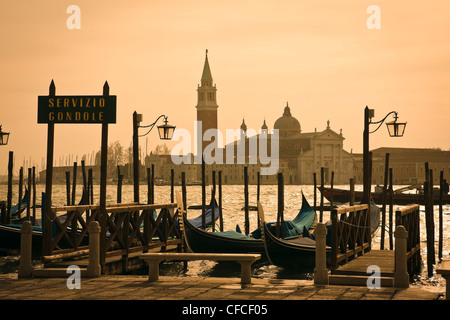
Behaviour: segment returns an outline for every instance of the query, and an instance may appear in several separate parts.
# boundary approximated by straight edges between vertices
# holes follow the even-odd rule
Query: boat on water
[[[283,239],[275,236],[273,230],[269,229],[270,224],[266,223],[265,224],[264,211],[260,202],[258,205],[258,215],[261,225],[265,227],[261,229],[261,238],[264,246],[264,250],[268,260],[271,264],[284,267],[293,267],[306,270],[313,269],[315,265],[315,241],[309,236],[310,230],[304,227],[302,235],[297,237],[283,238]],[[308,213],[304,217],[316,216],[316,214],[303,195],[302,206],[301,211]],[[331,249],[327,246],[327,252]]]
[[[10,224],[0,224],[0,251],[10,254],[19,254],[21,245],[21,231],[22,223],[28,218],[24,217],[21,218],[19,214],[16,214],[13,218]],[[43,233],[42,228],[41,219],[38,219],[32,229],[32,252],[33,256],[39,256],[42,252]],[[89,199],[87,192],[83,191],[82,197],[78,205],[88,205]],[[58,218],[63,224],[66,219],[68,214],[60,215]],[[69,247],[70,245],[63,239],[61,242],[62,247]],[[45,200],[45,194],[43,191],[42,196],[42,204]],[[44,207],[41,205],[41,216],[43,216]],[[87,245],[88,239],[86,235],[86,241],[83,240]],[[80,212],[82,215],[84,212]]]
[[[294,267],[307,271],[313,271],[315,266],[315,255],[316,247],[315,236],[313,230],[304,229],[302,236],[298,237],[284,238],[275,237],[273,230],[268,229],[268,224],[264,222],[264,210],[259,202],[258,209],[258,215],[260,220],[260,224],[264,226],[261,235],[264,245],[264,249],[267,257],[270,263],[278,266],[290,268]],[[370,204],[371,230],[372,236],[379,227],[380,215],[380,209],[374,204]],[[329,257],[331,250],[331,223],[328,221],[325,225],[327,229],[327,234],[326,241],[327,245],[326,249],[327,259],[329,265]],[[302,206],[302,210],[315,212],[310,206],[306,199],[303,199]]]
[[[393,204],[398,205],[402,205],[415,204],[424,205],[424,196],[423,189],[418,186],[414,189],[412,185],[410,187],[402,188],[395,190],[392,195]],[[350,190],[324,187],[323,189],[320,185],[319,189],[327,200],[330,201],[332,197],[334,203],[349,203],[351,195]],[[383,202],[383,193],[378,186],[374,192],[371,192],[371,197],[375,203],[381,205]],[[359,203],[362,199],[363,193],[362,191],[354,191],[354,199],[355,203]],[[433,189],[433,196],[434,204],[438,204],[440,200],[438,189]],[[450,195],[446,191],[443,196],[443,204],[450,204]],[[416,193],[407,192],[415,189]],[[389,194],[387,194],[387,203],[389,200]]]
[[[29,192],[27,188],[25,188],[25,193],[21,201],[20,202],[20,212],[19,209],[19,203],[15,205],[11,208],[11,217],[14,218],[18,216],[26,209],[28,201],[28,194]]]
[[[221,232],[204,230],[194,226],[189,220],[183,217],[183,222],[186,241],[193,252],[206,253],[257,253],[265,255],[264,244],[261,238],[261,228],[258,228],[249,235],[242,234],[241,232],[232,230]],[[293,237],[297,237],[302,233],[305,228],[310,229],[315,219],[315,213],[312,209],[308,210],[302,204],[302,208],[294,219],[290,221],[285,221],[285,233],[289,238]],[[276,230],[276,223],[268,223],[266,227],[272,230]],[[303,196],[303,201],[307,201]]]

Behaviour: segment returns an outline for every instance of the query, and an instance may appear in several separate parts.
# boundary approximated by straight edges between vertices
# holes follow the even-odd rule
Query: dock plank
[[[372,250],[363,255],[351,261],[346,264],[341,266],[333,272],[334,274],[349,275],[368,275],[367,271],[369,266],[375,265],[379,267],[381,272],[381,276],[387,276],[385,277],[393,276],[395,268],[394,250]]]

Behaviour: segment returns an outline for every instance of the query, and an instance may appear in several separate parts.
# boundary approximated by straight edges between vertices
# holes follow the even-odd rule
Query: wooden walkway
[[[167,318],[180,318],[182,309],[178,307],[173,300],[188,300],[185,305],[193,304],[193,300],[198,300],[205,305],[219,304],[221,300],[231,300],[242,301],[246,304],[255,304],[255,300],[307,300],[329,300],[442,300],[445,291],[445,287],[430,287],[412,286],[406,289],[390,288],[384,288],[372,290],[365,286],[358,287],[352,286],[320,286],[314,285],[313,281],[307,280],[263,279],[253,278],[252,284],[242,285],[239,278],[191,277],[175,276],[177,277],[162,276],[158,282],[148,282],[148,276],[115,276],[107,275],[97,278],[81,278],[80,289],[68,289],[67,284],[67,273],[65,278],[36,278],[18,279],[16,274],[0,275],[0,300],[7,299],[9,304],[13,300],[131,300],[148,300],[141,310],[145,310],[151,300],[160,304],[162,300],[172,300],[164,311]],[[270,315],[281,314],[286,312],[286,305],[280,305],[284,308],[278,313],[272,307],[268,309]],[[298,301],[291,307],[298,311]],[[115,310],[118,308],[105,308],[105,310]],[[207,304],[206,300],[214,301]],[[229,302],[224,302],[226,308]]]
[[[372,250],[353,260],[333,271],[329,279],[330,284],[353,285],[365,285],[369,277],[373,275],[373,268],[368,268],[371,266],[377,266],[380,270],[381,287],[392,287],[393,283],[395,268],[395,252],[392,250]]]

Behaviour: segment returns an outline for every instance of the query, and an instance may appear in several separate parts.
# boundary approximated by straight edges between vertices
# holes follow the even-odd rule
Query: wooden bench
[[[227,254],[205,253],[164,253],[146,253],[139,256],[139,258],[145,260],[149,266],[149,281],[157,281],[159,278],[159,265],[161,261],[192,260],[201,260],[224,261],[235,261],[241,264],[241,284],[251,284],[251,267],[252,263],[260,259],[262,255],[258,254]]]
[[[446,260],[442,262],[441,262],[437,268],[436,269],[436,273],[440,274],[443,276],[446,281],[446,300],[450,300],[450,260]]]

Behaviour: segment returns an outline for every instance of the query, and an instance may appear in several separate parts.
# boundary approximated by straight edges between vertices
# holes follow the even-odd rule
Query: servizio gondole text
[[[47,123],[51,122],[58,123],[103,123],[101,122],[115,123],[116,107],[116,96],[57,96],[53,97],[49,96],[38,96],[38,123]]]

